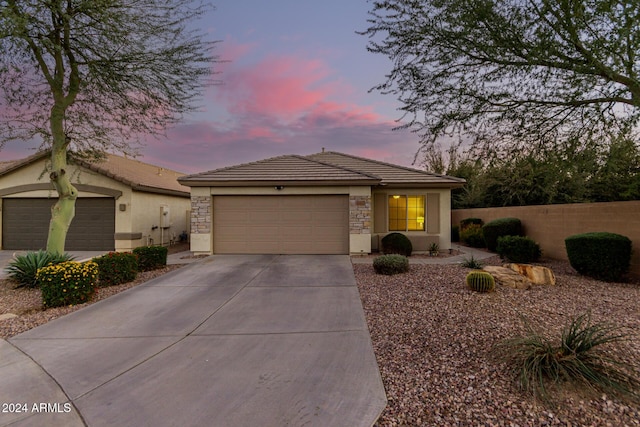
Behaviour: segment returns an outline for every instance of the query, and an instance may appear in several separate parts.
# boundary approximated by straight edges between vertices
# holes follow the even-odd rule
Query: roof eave
[[[190,191],[182,191],[160,188],[141,185],[131,185],[132,190],[141,192],[158,194],[175,196],[184,197],[190,197]]]
[[[398,188],[446,188],[451,189],[464,187],[465,183],[463,182],[445,182],[423,183],[408,182],[392,183],[384,183],[384,182],[377,186],[378,189],[393,188],[393,189]]]
[[[359,180],[266,180],[253,181],[251,180],[211,180],[204,179],[198,180],[192,178],[188,180],[178,179],[179,184],[191,187],[258,187],[281,186],[300,186],[304,187],[321,186],[374,186],[379,184],[381,180],[371,180],[367,179]]]

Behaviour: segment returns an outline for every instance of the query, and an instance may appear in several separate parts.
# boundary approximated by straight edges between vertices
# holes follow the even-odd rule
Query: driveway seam
[[[73,399],[69,396],[60,383],[40,364],[29,355],[10,341],[6,340],[5,341],[20,353],[36,365],[41,371],[45,373],[47,377],[51,380],[64,395],[69,403],[72,405],[82,422],[85,427],[88,425],[83,415],[79,409],[75,404]],[[36,413],[32,413],[32,414],[26,417],[11,423],[9,426],[22,420],[28,419],[37,415]]]

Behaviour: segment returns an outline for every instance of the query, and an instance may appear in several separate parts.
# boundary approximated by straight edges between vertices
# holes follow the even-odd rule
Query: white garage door
[[[274,254],[349,254],[349,202],[346,194],[312,196],[217,196],[213,197],[214,252],[221,254],[244,254],[251,253]]]

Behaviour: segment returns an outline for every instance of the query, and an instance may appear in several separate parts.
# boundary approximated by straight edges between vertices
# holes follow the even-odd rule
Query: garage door
[[[339,195],[321,196],[215,196],[213,200],[214,246],[214,253],[315,254],[349,254],[349,207],[348,196]]]
[[[36,250],[45,248],[48,232],[52,205],[56,202],[56,199],[28,198],[7,198],[2,200],[2,249]],[[66,251],[75,250],[114,250],[115,218],[115,200],[111,198],[78,198],[76,202],[76,214],[68,233],[65,247]]]

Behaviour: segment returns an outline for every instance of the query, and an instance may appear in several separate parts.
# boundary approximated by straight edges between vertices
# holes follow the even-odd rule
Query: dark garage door
[[[51,206],[55,203],[56,199],[29,198],[4,198],[2,205],[2,248],[9,250],[36,250],[45,248],[49,226]],[[75,250],[114,250],[115,218],[115,200],[111,198],[78,198],[76,202],[76,214],[68,233],[65,247],[66,251]]]

